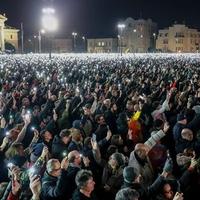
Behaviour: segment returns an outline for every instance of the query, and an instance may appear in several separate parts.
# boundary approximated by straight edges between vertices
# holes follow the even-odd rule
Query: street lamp
[[[156,33],[153,33],[154,45],[154,51],[156,51]]]
[[[86,40],[85,36],[82,37],[84,48],[84,52],[86,52]]]
[[[40,35],[45,33],[45,31],[46,30],[42,29],[40,31],[39,29],[38,35],[38,39],[39,49],[39,53],[43,52],[42,51],[41,42],[42,36]]]
[[[35,35],[33,36],[34,40],[34,53],[36,53],[36,40],[37,36]]]
[[[77,33],[76,32],[72,32],[73,40],[73,47],[75,53],[76,47],[76,41]]]
[[[56,31],[58,27],[58,21],[55,15],[55,9],[53,8],[47,7],[49,8],[43,8],[42,11],[43,14],[42,19],[42,26],[45,31],[47,31],[47,32],[49,35],[50,44],[49,45],[49,58],[51,59],[52,42],[52,33]]]
[[[118,28],[120,33],[119,32],[120,38],[120,47],[121,57],[122,55],[122,36],[124,28],[125,28],[125,24],[118,24]]]

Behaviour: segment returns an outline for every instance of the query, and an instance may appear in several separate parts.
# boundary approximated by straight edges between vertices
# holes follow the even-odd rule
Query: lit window
[[[101,46],[101,42],[100,43],[99,41],[98,46]]]
[[[104,44],[106,43],[102,42],[102,46],[106,45]]]

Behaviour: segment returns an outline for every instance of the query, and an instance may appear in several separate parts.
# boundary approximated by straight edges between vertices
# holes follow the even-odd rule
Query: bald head
[[[181,133],[182,138],[186,140],[191,141],[193,140],[193,133],[191,129],[185,128],[184,128]]]

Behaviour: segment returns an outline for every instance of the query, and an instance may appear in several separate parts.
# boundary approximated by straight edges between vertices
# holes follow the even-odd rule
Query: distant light
[[[133,32],[136,32],[138,30],[134,29]]]
[[[118,28],[122,29],[125,28],[125,24],[118,24]]]
[[[77,33],[75,32],[72,33],[73,36],[77,36]]]
[[[44,29],[45,30],[49,32],[52,32],[57,30],[58,28],[58,21],[55,15],[55,9],[53,8],[43,8],[42,10],[43,14],[42,21],[42,26]]]
[[[85,40],[85,37],[83,35],[82,39]]]
[[[42,28],[40,32],[43,34],[45,34],[45,30],[43,29]]]
[[[42,11],[43,13],[48,14],[54,14],[55,13],[55,9],[53,8],[49,8],[51,7],[47,8],[43,8]]]

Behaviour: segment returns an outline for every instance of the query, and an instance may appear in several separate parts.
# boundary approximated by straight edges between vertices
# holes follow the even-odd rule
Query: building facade
[[[99,38],[97,39],[87,39],[87,52],[90,53],[116,53],[117,51],[118,46],[118,42],[116,38]]]
[[[168,28],[161,30],[159,30],[158,36],[156,42],[156,48],[161,51],[164,52],[183,52],[187,53],[191,52],[199,52],[200,44],[200,33],[197,29],[193,29],[188,27],[183,24],[174,24],[174,25]]]
[[[119,50],[121,47],[123,52],[138,53],[143,53],[147,52],[151,49],[155,49],[156,36],[157,30],[157,24],[155,23],[150,19],[146,20],[142,19],[135,20],[131,18],[127,18],[124,22],[121,23],[125,25],[126,26],[122,29],[118,29]]]
[[[4,15],[0,15],[0,50],[3,51],[5,50],[5,45],[6,43],[10,43],[17,51],[18,49],[18,34],[19,30],[9,26],[5,25],[5,23],[7,20],[6,16]]]
[[[72,52],[73,48],[73,43],[72,39],[64,39],[54,38],[52,42],[52,51],[56,53],[68,53]]]

